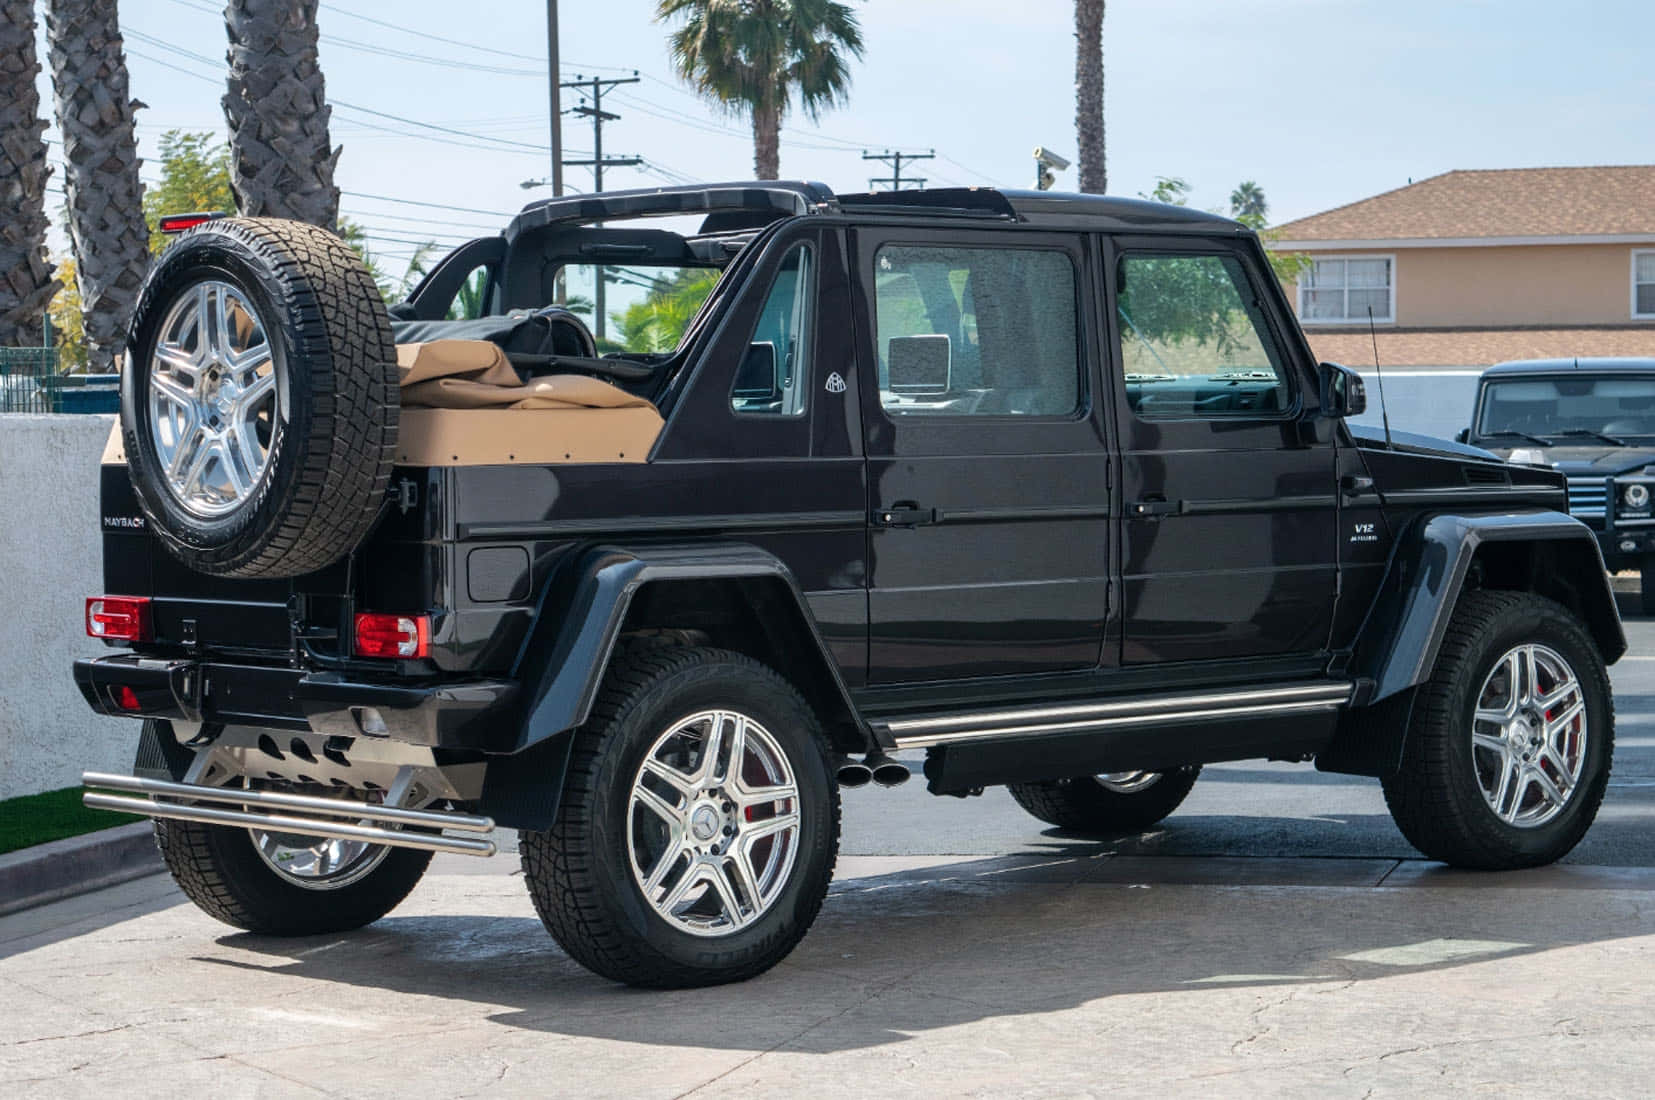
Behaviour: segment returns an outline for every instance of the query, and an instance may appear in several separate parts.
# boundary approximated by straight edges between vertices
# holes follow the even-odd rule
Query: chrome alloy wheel
[[[195,285],[180,296],[164,318],[150,362],[148,389],[150,433],[165,484],[185,510],[209,520],[232,512],[256,492],[270,463],[272,439],[279,415],[277,374],[265,328],[243,293],[224,281],[209,280]]]
[[[635,880],[652,908],[678,930],[701,936],[726,935],[746,927],[766,913],[786,886],[800,849],[801,821],[798,787],[791,765],[776,739],[754,719],[731,710],[696,713],[672,725],[649,749],[634,779],[628,803],[627,832],[630,862]]]
[[[1162,772],[1129,771],[1124,772],[1099,774],[1093,777],[1105,788],[1113,792],[1123,794],[1133,794],[1144,790],[1152,786],[1162,778]]]
[[[1516,647],[1499,659],[1483,683],[1476,702],[1471,733],[1474,769],[1485,801],[1502,822],[1530,829],[1550,822],[1568,805],[1578,786],[1586,757],[1588,730],[1584,693],[1577,676],[1563,656],[1546,646],[1529,644]]]
[[[340,889],[362,879],[376,868],[390,852],[390,847],[361,841],[249,830],[255,849],[266,864],[286,881],[306,889],[322,891]]]

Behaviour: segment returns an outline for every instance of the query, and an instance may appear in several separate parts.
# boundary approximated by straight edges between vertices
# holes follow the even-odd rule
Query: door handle
[[[914,527],[936,523],[938,519],[937,509],[932,508],[922,508],[912,501],[900,501],[888,507],[879,509],[874,513],[875,525],[883,527]]]
[[[1182,510],[1182,501],[1168,501],[1163,498],[1152,497],[1131,503],[1128,507],[1129,516],[1149,518],[1177,514]]]

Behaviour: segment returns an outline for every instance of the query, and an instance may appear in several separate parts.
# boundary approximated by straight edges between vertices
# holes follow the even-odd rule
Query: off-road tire
[[[122,382],[122,435],[131,478],[145,516],[162,543],[191,569],[209,574],[240,577],[288,577],[323,569],[354,549],[368,533],[385,498],[396,445],[400,406],[398,373],[388,313],[373,280],[359,257],[336,235],[311,225],[278,219],[248,218],[210,221],[182,236],[156,262],[136,306]],[[149,378],[153,351],[170,308],[189,288],[208,279],[226,282],[246,296],[265,328],[280,392],[268,466],[247,499],[227,514],[208,519],[187,511],[164,483],[150,429]]]
[[[1655,559],[1645,558],[1640,567],[1640,612],[1646,616],[1655,616]]]
[[[1382,780],[1387,806],[1404,837],[1427,857],[1467,869],[1507,870],[1548,864],[1564,856],[1581,840],[1597,814],[1610,776],[1614,734],[1613,700],[1604,663],[1590,636],[1571,612],[1553,601],[1528,593],[1504,591],[1467,591],[1459,599],[1429,680],[1418,689],[1407,731],[1400,771]],[[1563,811],[1547,823],[1527,829],[1503,822],[1487,804],[1476,777],[1470,734],[1477,695],[1497,660],[1515,646],[1528,642],[1544,644],[1566,659],[1579,680],[1586,708],[1587,744],[1580,780]]]
[[[154,821],[156,841],[168,869],[183,892],[205,913],[228,925],[258,934],[287,937],[334,933],[356,929],[376,921],[401,903],[417,884],[430,861],[431,852],[402,848],[392,849],[376,867],[359,880],[332,890],[307,889],[286,881],[261,858],[246,828],[163,819]]]
[[[1037,819],[1071,832],[1087,835],[1107,835],[1137,832],[1150,827],[1172,814],[1189,794],[1201,771],[1199,764],[1167,771],[1152,785],[1140,791],[1124,793],[1107,788],[1091,776],[1051,781],[1008,784],[1008,790],[1019,805]]]
[[[520,833],[520,856],[529,893],[545,927],[574,960],[603,977],[640,987],[683,988],[742,981],[764,972],[791,952],[817,917],[831,881],[839,840],[840,802],[819,720],[797,691],[773,670],[743,655],[716,649],[661,644],[632,647],[613,662],[589,719],[576,733],[557,817],[550,830]],[[701,709],[735,707],[759,720],[786,752],[798,786],[801,823],[798,852],[789,880],[767,912],[745,928],[722,936],[696,936],[671,926],[647,902],[631,871],[625,821],[632,783],[644,754],[672,722]]]

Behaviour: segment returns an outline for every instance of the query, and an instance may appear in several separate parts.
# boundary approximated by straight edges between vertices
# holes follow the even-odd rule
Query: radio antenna
[[[1375,365],[1375,372],[1379,390],[1382,420],[1386,441],[1387,449],[1395,450],[1392,442],[1383,379],[1377,342],[1376,330],[1372,307],[1370,305],[1367,310],[1370,324],[1370,336],[1373,346]]]

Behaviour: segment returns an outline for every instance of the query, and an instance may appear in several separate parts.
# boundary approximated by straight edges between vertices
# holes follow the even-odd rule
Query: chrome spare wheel
[[[800,802],[793,768],[775,738],[754,719],[731,710],[696,713],[674,724],[650,747],[633,781],[627,812],[628,847],[633,875],[649,904],[675,928],[700,936],[726,935],[746,927],[768,911],[787,884],[798,855],[801,832]]]
[[[209,520],[230,513],[256,492],[270,463],[272,437],[279,417],[277,373],[265,327],[242,292],[224,281],[199,282],[178,297],[161,325],[151,359],[148,388],[150,431],[165,484],[184,510]]]
[[[1142,771],[1123,772],[1099,774],[1094,777],[1104,788],[1119,794],[1133,794],[1144,790],[1152,786],[1162,778],[1162,773]]]
[[[1515,647],[1498,660],[1484,682],[1476,702],[1471,735],[1474,767],[1485,802],[1503,822],[1526,829],[1544,825],[1562,812],[1577,791],[1586,757],[1588,730],[1584,693],[1575,672],[1560,654],[1546,646],[1529,644]]]
[[[254,846],[266,864],[286,881],[307,889],[330,890],[342,888],[360,880],[373,871],[391,851],[390,847],[360,841],[250,830]]]

